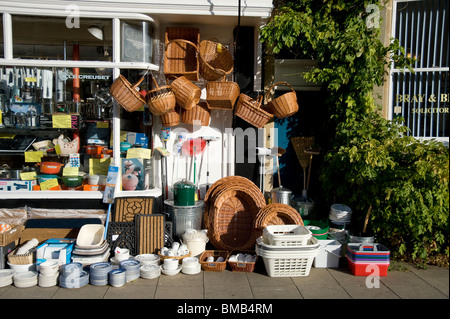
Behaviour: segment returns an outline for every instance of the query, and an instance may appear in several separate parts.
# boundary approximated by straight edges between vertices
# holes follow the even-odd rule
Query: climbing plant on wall
[[[449,243],[449,193],[448,189],[449,175],[448,148],[435,141],[422,142],[408,136],[408,129],[403,125],[400,117],[391,122],[382,117],[374,95],[374,87],[383,85],[386,73],[394,60],[397,68],[410,68],[411,60],[407,58],[398,41],[394,39],[386,46],[380,41],[380,11],[385,4],[380,1],[300,0],[298,1],[276,1],[271,20],[260,29],[260,36],[267,49],[275,54],[288,50],[317,61],[318,67],[303,75],[305,79],[322,85],[331,117],[328,124],[328,132],[331,142],[327,147],[321,174],[321,183],[329,201],[337,200],[352,207],[356,226],[364,220],[367,212],[371,209],[369,224],[378,239],[390,247],[394,257],[411,259],[418,263],[430,263],[441,255],[448,265]]]

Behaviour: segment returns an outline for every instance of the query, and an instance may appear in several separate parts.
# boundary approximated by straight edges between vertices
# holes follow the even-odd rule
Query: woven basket
[[[303,220],[299,214],[296,209],[286,204],[278,203],[273,203],[267,205],[259,211],[255,220],[254,226],[256,230],[256,236],[258,237],[262,235],[263,229],[269,225],[288,225],[292,224],[299,225],[304,225]]]
[[[295,91],[289,83],[285,82],[278,82],[271,86],[269,90],[268,95],[269,95],[274,87],[278,85],[283,84],[289,86],[291,90],[291,92],[286,93],[276,98],[269,102],[266,106],[266,110],[273,114],[277,117],[281,119],[288,117],[294,114],[298,111],[299,107],[297,100],[297,96]]]
[[[177,78],[171,83],[172,89],[175,95],[176,101],[180,106],[187,110],[192,108],[198,104],[200,100],[201,95],[201,91],[199,87],[193,83],[187,78],[184,76],[182,76]]]
[[[168,127],[175,126],[180,124],[180,117],[179,110],[176,109],[174,110],[164,114],[160,115],[160,117],[162,124],[163,127]]]
[[[228,250],[247,250],[252,248],[255,244],[257,238],[253,224],[259,210],[266,205],[264,197],[258,187],[249,180],[244,178],[226,178],[226,181],[213,185],[213,191],[207,195],[207,212],[205,209],[205,225],[208,229],[208,237],[213,246],[219,249]]]
[[[201,255],[199,259],[199,261],[203,270],[206,271],[220,272],[225,270],[228,257],[229,256],[228,251],[220,250],[205,250]],[[213,256],[215,261],[219,257],[223,257],[225,261],[221,262],[206,262],[207,258]]]
[[[190,124],[194,124],[198,125],[199,124],[202,126],[208,126],[210,121],[210,114],[211,112],[207,106],[205,102],[199,102],[197,105],[192,108],[188,110],[184,109],[181,109],[181,123]]]
[[[136,89],[140,83],[145,79],[145,75],[137,82],[133,86],[124,76],[120,75],[113,83],[110,88],[110,93],[115,99],[126,111],[131,112],[135,111],[142,107],[146,103],[145,99],[140,92]]]
[[[199,81],[199,75],[198,47],[200,42],[199,28],[184,28],[172,27],[170,28],[166,28],[165,39],[164,66],[164,74],[167,76],[184,76],[192,81]]]
[[[230,73],[233,69],[233,59],[229,51],[221,44],[217,42],[210,40],[202,40],[199,46],[200,74],[203,78],[209,81],[214,81]]]
[[[239,272],[252,272],[254,271],[256,262],[258,258],[255,251],[237,251],[235,250],[230,253],[230,256],[235,255],[239,254],[237,253],[250,254],[256,256],[256,258],[255,262],[250,262],[232,261],[228,260],[228,264],[229,264],[232,271]]]
[[[8,261],[10,264],[17,265],[26,265],[31,264],[36,261],[36,257],[35,252],[36,248],[33,248],[33,249],[25,254],[24,254],[17,255],[17,253],[16,255],[17,249],[14,250],[7,255]]]
[[[161,115],[170,112],[174,110],[176,105],[176,99],[174,94],[170,85],[159,87],[154,77],[153,79],[156,88],[148,92],[146,96],[146,100],[150,110],[153,115]]]
[[[163,262],[165,258],[166,259],[176,259],[180,261],[181,260],[187,257],[190,257],[191,255],[190,251],[188,254],[181,256],[169,256],[162,254],[159,252],[158,251],[158,255],[160,258],[161,262]]]
[[[254,100],[245,94],[241,93],[237,102],[235,110],[235,114],[250,124],[258,128],[262,128],[269,120],[273,118],[273,114],[266,111],[261,108],[262,95],[257,98],[259,99]]]
[[[230,81],[212,81],[207,83],[206,88],[206,93],[207,95],[206,100],[207,104],[210,109],[218,109],[233,110],[236,101],[239,96],[240,92],[239,86],[236,82]]]

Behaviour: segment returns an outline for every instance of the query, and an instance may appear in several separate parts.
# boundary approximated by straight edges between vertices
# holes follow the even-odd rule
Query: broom
[[[312,156],[304,151],[311,148],[315,141],[315,137],[293,137],[291,140],[298,159],[303,170],[304,174],[303,173],[304,184],[302,194],[302,201],[307,202],[312,202],[307,195],[307,171],[311,157]]]

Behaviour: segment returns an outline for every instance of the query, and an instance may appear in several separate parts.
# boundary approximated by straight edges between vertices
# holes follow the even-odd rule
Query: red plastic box
[[[389,263],[355,263],[347,257],[348,265],[348,266],[351,271],[353,275],[358,276],[381,276],[379,277],[387,276],[388,266],[389,268]],[[378,274],[377,272],[378,269]]]

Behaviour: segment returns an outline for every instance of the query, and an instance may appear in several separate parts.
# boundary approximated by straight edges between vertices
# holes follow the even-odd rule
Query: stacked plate
[[[160,261],[160,257],[158,255],[154,254],[141,254],[134,257],[136,260],[140,261],[141,265],[159,265]]]
[[[161,274],[161,269],[159,265],[153,264],[147,264],[140,267],[140,275],[142,278],[149,279],[153,279],[159,277]]]
[[[330,209],[329,218],[330,222],[338,226],[344,226],[350,223],[351,222],[352,212],[351,208],[345,205],[341,204],[333,204]]]
[[[45,261],[39,265],[39,270],[38,285],[41,287],[49,287],[56,286],[58,282],[59,270],[59,262],[56,260],[47,260]]]
[[[190,275],[194,275],[200,273],[201,269],[201,264],[199,263],[199,259],[196,257],[186,257],[188,258],[184,258],[182,262],[182,270],[181,268],[182,273]]]
[[[126,274],[126,281],[129,282],[133,280],[138,279],[140,276],[140,262],[137,260],[133,260],[130,259],[122,261],[119,263],[119,267],[125,269],[126,271],[125,276]]]
[[[89,283],[89,274],[82,269],[82,263],[70,263],[63,265],[61,274],[59,277],[59,285],[64,288],[79,288],[84,286]]]
[[[34,271],[27,271],[25,272],[21,272],[14,274],[13,279],[14,283],[14,287],[15,286],[19,288],[26,288],[34,286],[38,284],[38,272]]]
[[[89,278],[90,284],[97,286],[107,285],[108,283],[108,274],[112,269],[112,264],[108,262],[99,262],[97,263],[91,264],[89,270],[90,268]]]
[[[109,272],[109,282],[111,286],[115,287],[119,287],[123,286],[126,282],[126,270],[121,268],[117,269],[115,269]]]
[[[10,269],[1,269],[0,272],[0,287],[2,287],[10,285],[13,283],[13,277],[16,272],[14,270]]]
[[[73,251],[72,260],[76,260],[80,262],[84,265],[89,265],[94,263],[107,261],[109,257],[109,245],[106,240],[103,240],[102,243],[97,246],[81,246],[76,244]]]

